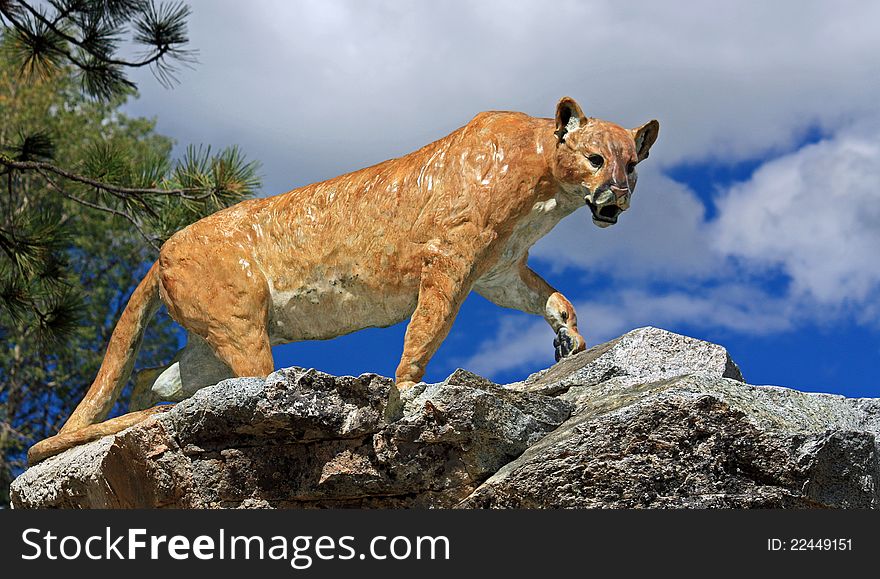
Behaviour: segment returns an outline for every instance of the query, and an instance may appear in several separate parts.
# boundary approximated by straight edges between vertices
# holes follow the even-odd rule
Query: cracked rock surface
[[[880,400],[807,393],[780,387],[748,385],[723,347],[654,328],[641,328],[567,359],[518,383],[502,386],[460,369],[440,384],[420,384],[400,396],[390,379],[371,374],[337,377],[300,367],[281,370],[264,379],[244,378],[226,380],[128,430],[67,451],[27,470],[10,487],[13,508],[315,508],[338,507],[393,508],[578,508],[835,507],[878,508],[880,504]]]

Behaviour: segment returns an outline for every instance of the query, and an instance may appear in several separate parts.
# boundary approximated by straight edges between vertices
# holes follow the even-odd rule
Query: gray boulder
[[[512,392],[472,374],[459,370],[441,384],[416,386],[402,402],[391,379],[369,374],[356,377],[336,377],[313,370],[290,368],[272,374],[266,379],[232,379],[202,390],[170,410],[118,434],[66,451],[27,470],[11,485],[14,508],[41,507],[95,508],[134,507],[232,508],[245,507],[450,507],[465,498],[485,479],[568,418],[574,405],[566,401],[536,394]]]
[[[420,384],[400,396],[390,379],[370,374],[338,378],[314,370],[284,369],[263,379],[233,379],[205,389],[171,409],[121,433],[64,452],[25,471],[10,487],[14,508],[170,507],[199,508],[373,507],[491,508],[744,507],[880,507],[880,400],[805,393],[780,387],[748,385],[723,347],[654,328],[642,328],[567,359],[518,383],[502,386],[460,369],[440,384]]]
[[[652,327],[645,327],[633,330],[620,337],[560,361],[552,367],[529,376],[525,381],[509,385],[511,389],[554,395],[564,393],[573,387],[588,387],[615,378],[627,383],[647,383],[683,375],[696,374],[745,381],[737,365],[722,346]]]
[[[487,480],[459,506],[471,508],[699,508],[722,507],[744,508],[837,507],[878,508],[880,504],[880,465],[877,438],[880,427],[880,400],[805,393],[785,388],[751,386],[732,379],[694,375],[642,384],[614,378],[577,393],[578,413]]]

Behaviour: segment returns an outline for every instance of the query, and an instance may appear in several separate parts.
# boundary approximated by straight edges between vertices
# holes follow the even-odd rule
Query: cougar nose
[[[613,193],[618,205],[623,209],[627,208],[629,203],[630,191],[629,187],[622,187],[614,183],[610,188],[612,193]]]

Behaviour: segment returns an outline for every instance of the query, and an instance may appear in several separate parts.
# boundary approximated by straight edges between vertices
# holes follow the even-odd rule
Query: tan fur
[[[634,131],[584,115],[572,98],[561,99],[555,121],[511,112],[483,112],[455,132],[408,155],[272,197],[249,200],[206,217],[175,234],[162,247],[158,261],[134,293],[111,338],[105,360],[94,383],[59,435],[37,444],[28,454],[32,463],[100,434],[127,427],[132,421],[122,417],[109,428],[89,426],[104,419],[129,376],[145,323],[162,301],[175,321],[206,342],[233,376],[265,376],[274,370],[271,345],[293,341],[330,338],[368,327],[386,327],[410,318],[396,375],[398,388],[407,388],[422,378],[426,365],[448,333],[461,303],[472,289],[499,305],[544,316],[559,337],[561,356],[585,349],[572,304],[526,265],[528,248],[567,214],[589,202],[596,225],[607,226],[628,206],[636,174],[625,169],[645,158],[659,131],[655,120]],[[587,156],[598,154],[605,159],[601,169],[591,166]]]

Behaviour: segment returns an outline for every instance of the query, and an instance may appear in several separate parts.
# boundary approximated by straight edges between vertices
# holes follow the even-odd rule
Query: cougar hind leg
[[[160,401],[152,392],[152,388],[158,377],[177,363],[181,350],[169,364],[162,366],[141,369],[136,372],[134,376],[134,384],[131,392],[128,409],[129,413],[145,409],[153,406]]]
[[[198,335],[190,332],[185,346],[168,365],[141,370],[136,377],[128,411],[138,411],[162,402],[179,402],[191,396],[199,389],[216,384],[235,375],[228,365],[219,359],[205,339]]]

